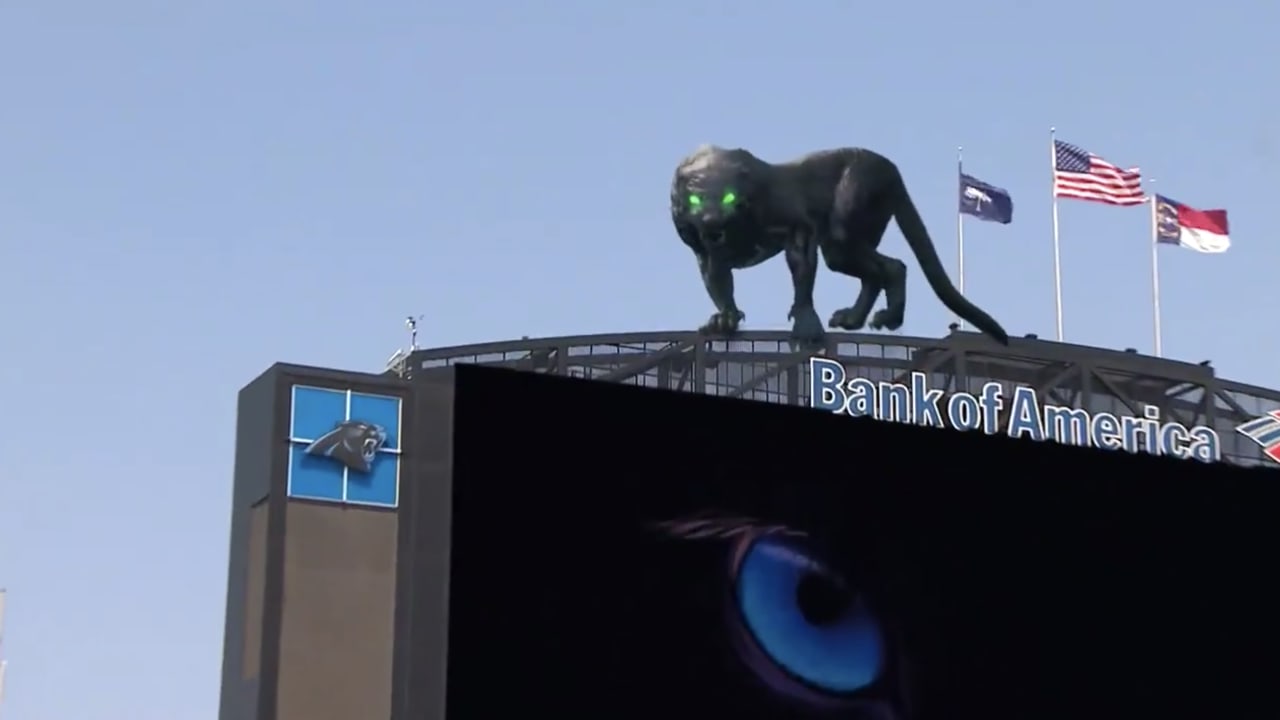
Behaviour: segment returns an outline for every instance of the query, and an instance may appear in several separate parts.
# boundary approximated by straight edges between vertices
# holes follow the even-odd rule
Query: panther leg
[[[825,336],[825,331],[814,307],[813,296],[818,260],[818,240],[811,231],[796,234],[786,246],[786,261],[792,276],[794,292],[793,304],[787,318],[793,320],[791,335],[793,339],[803,343],[819,343]]]
[[[877,253],[879,266],[884,286],[887,306],[874,314],[871,321],[871,328],[895,330],[901,327],[904,321],[906,290],[906,265],[900,260]]]
[[[705,253],[699,253],[697,257],[700,271],[707,293],[717,310],[699,330],[705,334],[726,335],[736,333],[741,322],[745,319],[745,315],[737,308],[734,295],[734,281],[731,267]]]
[[[883,289],[874,278],[870,280],[862,279],[860,293],[852,306],[835,310],[828,322],[829,327],[853,331],[860,330],[865,326],[872,307]]]
[[[835,190],[829,240],[823,247],[823,256],[829,268],[836,272],[860,279],[862,283],[859,295],[852,306],[835,310],[828,323],[830,327],[851,330],[861,329],[866,323],[872,307],[887,284],[881,256],[876,250],[892,215],[883,205],[876,202],[875,184],[860,178],[855,168],[846,168]]]
[[[673,215],[675,229],[682,242],[694,253],[705,289],[717,311],[699,329],[701,333],[722,335],[736,332],[740,324],[745,318],[744,314],[737,308],[734,295],[734,286],[733,269],[731,265],[707,252],[700,235],[695,227]]]

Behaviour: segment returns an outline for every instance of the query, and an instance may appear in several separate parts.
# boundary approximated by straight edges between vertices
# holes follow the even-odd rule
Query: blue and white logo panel
[[[384,507],[397,507],[401,457],[401,423],[402,399],[395,397],[300,385],[292,387],[289,447],[288,497]]]

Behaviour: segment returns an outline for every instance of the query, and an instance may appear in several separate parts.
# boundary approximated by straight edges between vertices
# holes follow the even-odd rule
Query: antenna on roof
[[[417,338],[418,322],[423,319],[423,315],[415,316],[410,315],[405,318],[404,324],[410,335],[409,349],[397,349],[386,363],[386,371],[394,374],[402,378],[408,378],[408,358],[419,349]]]
[[[409,351],[413,352],[419,349],[417,343],[417,332],[418,322],[423,319],[423,315],[417,316],[406,316],[405,325],[410,334],[410,347]]]

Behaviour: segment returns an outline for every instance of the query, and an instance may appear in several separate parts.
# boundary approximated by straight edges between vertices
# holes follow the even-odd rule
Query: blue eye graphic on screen
[[[854,580],[838,570],[805,534],[784,526],[763,524],[748,518],[703,517],[660,524],[663,533],[683,539],[724,542],[728,553],[726,614],[730,639],[745,667],[771,691],[806,704],[833,709],[847,708],[852,718],[902,718],[889,681],[891,661],[886,633],[868,598]]]
[[[858,592],[809,548],[802,538],[780,533],[759,535],[742,549],[733,590],[744,629],[768,658],[799,680],[828,693],[847,694],[868,688],[881,674],[884,650],[879,624]]]

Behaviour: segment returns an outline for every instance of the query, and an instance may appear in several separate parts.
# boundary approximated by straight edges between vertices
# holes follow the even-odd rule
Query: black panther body
[[[706,289],[717,310],[701,330],[716,333],[734,333],[745,316],[735,304],[732,270],[751,267],[784,252],[793,280],[794,300],[788,317],[793,320],[792,335],[799,341],[818,342],[825,333],[812,302],[819,252],[830,269],[862,280],[861,292],[852,306],[834,311],[828,326],[854,331],[865,326],[872,306],[883,290],[888,305],[871,316],[871,328],[897,329],[902,325],[905,311],[906,267],[900,260],[880,254],[877,249],[891,219],[895,219],[935,293],[949,309],[1001,343],[1008,343],[1008,335],[994,319],[964,298],[951,283],[896,166],[889,159],[866,149],[850,148],[817,152],[788,163],[775,164],[764,162],[745,150],[703,146],[683,161],[676,170],[671,193],[671,214],[680,239],[694,251]]]
[[[333,430],[311,443],[305,450],[306,454],[329,457],[358,472],[365,473],[370,471],[378,450],[382,448],[387,438],[386,432],[381,426],[360,421],[346,421],[341,423]]]

